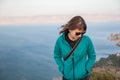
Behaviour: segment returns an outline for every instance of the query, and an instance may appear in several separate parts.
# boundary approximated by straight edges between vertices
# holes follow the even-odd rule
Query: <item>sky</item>
[[[120,0],[0,0],[0,17],[13,17],[26,16],[30,16],[47,15],[64,15],[81,14],[97,14],[114,15],[120,15]]]

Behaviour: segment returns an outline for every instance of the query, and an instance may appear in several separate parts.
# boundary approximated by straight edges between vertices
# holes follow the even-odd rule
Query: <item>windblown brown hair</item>
[[[61,26],[62,30],[58,33],[60,34],[64,32],[68,32],[70,30],[80,29],[81,30],[82,28],[85,32],[87,28],[87,26],[84,20],[81,16],[76,16],[74,17],[69,21],[68,22],[67,24]]]

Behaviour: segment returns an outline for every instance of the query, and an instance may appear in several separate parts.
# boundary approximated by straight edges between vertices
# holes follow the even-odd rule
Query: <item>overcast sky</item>
[[[4,17],[19,16],[30,16],[47,15],[62,15],[79,14],[105,14],[116,15],[120,15],[120,0],[0,0],[0,17]]]

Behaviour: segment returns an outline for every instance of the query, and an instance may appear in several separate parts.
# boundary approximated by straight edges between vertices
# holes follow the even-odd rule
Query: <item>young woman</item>
[[[89,80],[91,72],[91,69],[95,62],[96,58],[96,56],[93,44],[90,38],[86,35],[83,34],[85,33],[87,28],[86,24],[84,20],[81,16],[76,16],[74,17],[69,21],[68,22],[68,23],[62,26],[62,30],[60,32],[61,35],[58,38],[55,45],[54,52],[54,58],[56,63],[57,63],[59,70],[62,74],[63,76],[63,80]],[[69,56],[67,60],[64,60],[64,59],[69,53],[72,49],[79,39],[80,37],[81,39],[81,40],[78,45],[74,51],[72,55]]]

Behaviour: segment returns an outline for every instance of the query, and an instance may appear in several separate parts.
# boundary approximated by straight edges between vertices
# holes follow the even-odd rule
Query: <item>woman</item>
[[[59,70],[62,74],[63,76],[63,80],[89,80],[90,75],[91,73],[91,69],[94,64],[96,59],[96,55],[95,52],[94,47],[91,40],[88,36],[84,35],[84,32],[85,34],[87,28],[86,24],[84,20],[81,16],[77,16],[73,17],[69,22],[68,20],[68,23],[62,26],[62,30],[60,32],[61,35],[58,38],[55,45],[54,52],[54,57],[55,61],[57,64],[59,68]],[[74,53],[73,54],[69,56],[67,60],[63,60],[69,53],[72,49],[76,43],[79,39],[80,37],[81,39],[81,40],[78,45],[74,51]]]

